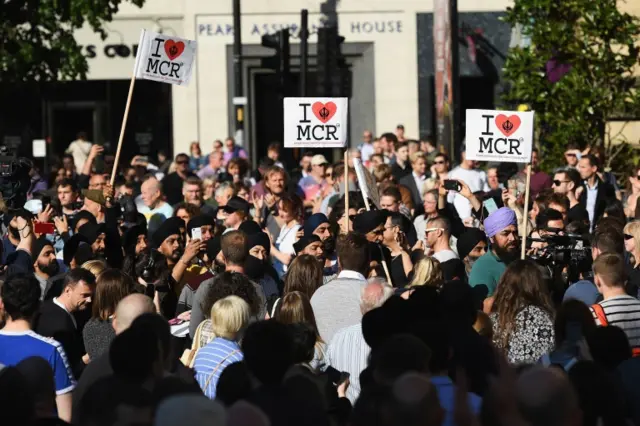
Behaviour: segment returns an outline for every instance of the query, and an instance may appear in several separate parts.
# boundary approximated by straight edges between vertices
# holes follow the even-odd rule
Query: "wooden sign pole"
[[[526,251],[526,243],[528,231],[528,225],[529,221],[528,217],[529,203],[530,192],[531,170],[531,165],[530,163],[526,165],[526,184],[524,205],[523,220],[523,224],[522,229],[523,231],[521,249],[521,259],[524,260]]]
[[[124,136],[128,116],[136,79],[136,68],[134,68],[134,72],[131,79],[126,105],[122,122],[120,134],[114,161],[110,182],[110,185],[113,187],[115,179],[117,172],[120,154]]]
[[[349,151],[347,148],[344,153],[344,177],[345,199],[345,217],[343,231],[345,234],[349,232],[349,195],[348,176],[349,172],[348,169]]]

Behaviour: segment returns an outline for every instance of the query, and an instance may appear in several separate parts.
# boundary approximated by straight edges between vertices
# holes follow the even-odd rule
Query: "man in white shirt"
[[[322,286],[314,293],[311,299],[311,305],[315,315],[319,333],[325,342],[329,342],[337,331],[345,327],[360,323],[362,316],[360,308],[361,296],[361,288],[366,282],[365,274],[369,272],[369,245],[366,238],[358,233],[351,232],[338,241],[337,249],[339,266],[341,270],[337,278]]]
[[[488,192],[490,189],[487,183],[487,177],[485,172],[481,170],[477,170],[477,162],[473,160],[467,160],[464,146],[461,155],[461,164],[449,173],[449,179],[456,179],[465,182],[469,187],[472,193],[480,191]],[[461,219],[464,220],[471,217],[472,208],[469,200],[458,193],[450,192],[447,200],[454,205]]]
[[[458,258],[458,255],[450,248],[450,226],[448,222],[445,218],[438,217],[428,222],[430,223],[425,231],[426,237],[427,247],[431,249],[432,253],[432,257],[436,259],[441,263]]]
[[[149,177],[141,184],[141,197],[144,204],[139,210],[140,213],[144,215],[147,220],[149,233],[152,233],[159,228],[162,223],[173,215],[173,208],[163,200],[162,187],[160,182],[154,177]]]
[[[363,133],[363,142],[361,145],[360,149],[362,160],[367,166],[371,156],[374,152],[374,148],[372,143],[373,137],[371,131],[365,130]]]
[[[73,157],[77,173],[81,173],[83,169],[84,164],[90,154],[92,143],[86,140],[86,133],[82,132],[78,132],[76,141],[71,142],[69,146],[65,152],[72,155]]]

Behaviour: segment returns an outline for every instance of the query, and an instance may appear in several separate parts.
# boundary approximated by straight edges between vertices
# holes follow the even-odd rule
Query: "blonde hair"
[[[440,263],[437,259],[430,257],[425,257],[419,261],[414,270],[414,277],[407,287],[415,287],[424,285],[434,287],[438,287],[442,285],[444,281]]]
[[[419,151],[417,151],[410,155],[410,161],[411,163],[415,163],[418,159],[422,159],[426,161],[426,156],[423,152]]]
[[[640,255],[640,221],[633,221],[626,224],[623,231],[625,233],[633,236],[635,245],[634,249],[634,253],[632,253],[635,257]],[[640,259],[637,259],[636,262],[640,261]]]
[[[251,312],[249,305],[241,298],[237,296],[231,295],[217,301],[213,306],[211,310],[211,316],[212,328],[215,336],[231,340],[237,340],[244,329],[249,323]]]
[[[437,190],[436,187],[439,182],[437,179],[433,178],[429,178],[424,181],[422,189],[421,194],[423,198],[429,193],[432,193],[436,201],[437,203],[438,201],[439,195]]]
[[[105,262],[101,260],[90,260],[81,265],[81,268],[88,271],[93,274],[96,278],[106,269],[107,269],[107,266]]]

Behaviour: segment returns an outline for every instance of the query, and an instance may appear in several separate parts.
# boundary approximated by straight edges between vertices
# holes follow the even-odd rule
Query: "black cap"
[[[32,251],[32,261],[35,263],[40,255],[43,249],[47,246],[52,246],[53,248],[53,243],[48,240],[45,236],[41,236],[41,237],[35,240],[33,244]]]
[[[227,205],[221,208],[226,212],[230,214],[239,211],[244,211],[246,215],[249,215],[250,205],[245,199],[235,196],[228,200]]]

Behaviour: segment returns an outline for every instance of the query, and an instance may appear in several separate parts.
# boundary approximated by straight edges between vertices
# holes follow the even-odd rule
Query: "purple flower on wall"
[[[572,67],[571,64],[567,64],[559,62],[556,58],[552,58],[545,65],[547,78],[551,83],[556,83],[570,71]]]

